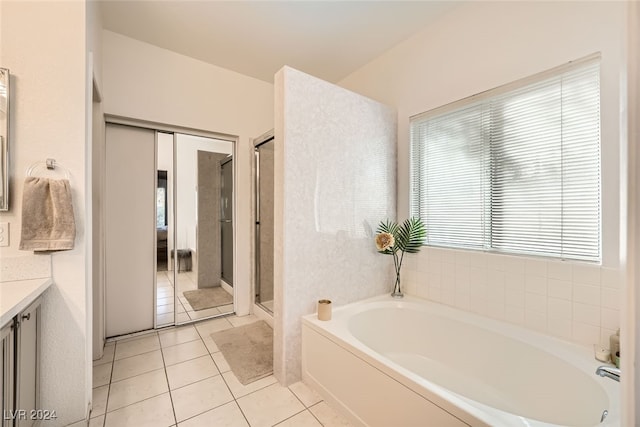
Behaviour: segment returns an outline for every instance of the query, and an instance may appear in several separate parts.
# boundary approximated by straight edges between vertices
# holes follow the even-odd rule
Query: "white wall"
[[[620,76],[624,66],[625,4],[621,2],[472,2],[456,8],[433,25],[395,47],[340,82],[343,86],[398,108],[398,217],[403,220],[409,213],[409,117],[437,107],[597,52],[602,52],[601,83],[603,267],[522,257],[510,257],[454,250],[426,249],[408,259],[403,271],[403,279],[408,291],[416,295],[518,324],[583,343],[608,342],[608,336],[620,325],[619,228]]]
[[[234,162],[236,169],[236,248],[235,257],[237,264],[235,279],[236,289],[245,289],[237,292],[236,309],[239,314],[247,314],[252,301],[250,287],[252,272],[252,240],[253,224],[251,220],[251,165],[253,154],[251,139],[273,128],[273,85],[108,31],[103,31],[103,76],[105,113],[115,115],[238,136]]]
[[[627,225],[626,244],[627,249],[626,266],[627,292],[622,312],[626,327],[620,341],[627,349],[626,353],[632,357],[622,359],[621,368],[628,380],[622,382],[623,397],[622,404],[626,409],[626,417],[623,421],[624,425],[633,425],[640,415],[640,313],[638,309],[640,305],[640,188],[637,184],[639,177],[638,169],[640,162],[640,4],[636,2],[628,2],[629,18],[627,51],[628,55],[627,92],[628,100],[627,121],[628,143],[621,159],[621,175],[627,184],[623,194],[628,194],[628,207],[623,213],[622,226]],[[624,160],[628,161],[625,168]]]
[[[276,74],[274,217],[274,373],[281,383],[289,384],[301,378],[301,316],[314,312],[318,299],[331,299],[337,306],[392,290],[392,258],[377,253],[374,242],[374,231],[381,220],[395,217],[396,204],[395,191],[396,125],[394,111],[389,107],[286,66]]]
[[[11,223],[11,246],[0,249],[3,264],[7,258],[30,256],[29,252],[18,251],[21,223],[22,185],[28,167],[35,162],[44,160],[48,157],[54,158],[69,171],[77,230],[74,250],[52,254],[52,274],[55,283],[43,300],[42,335],[41,407],[55,409],[59,418],[51,426],[65,425],[85,417],[91,385],[88,376],[90,355],[88,349],[86,273],[87,249],[85,169],[86,109],[86,11],[84,2],[3,2],[0,26],[0,65],[10,69],[13,76],[13,92],[11,126],[11,211],[2,215],[2,220]]]

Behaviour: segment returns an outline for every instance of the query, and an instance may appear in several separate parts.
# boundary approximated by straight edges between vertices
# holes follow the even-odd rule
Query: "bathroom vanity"
[[[51,279],[34,279],[0,283],[0,364],[2,395],[2,409],[0,421],[0,427],[30,427],[43,417],[39,410],[39,397],[41,312],[42,295],[52,283]]]

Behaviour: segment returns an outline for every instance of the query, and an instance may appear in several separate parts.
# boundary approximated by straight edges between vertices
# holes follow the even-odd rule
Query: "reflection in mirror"
[[[9,207],[9,187],[8,183],[9,179],[9,162],[8,155],[9,133],[9,118],[10,96],[10,75],[8,69],[0,68],[0,211],[7,211]]]
[[[158,327],[175,324],[174,290],[173,265],[169,261],[173,246],[173,138],[173,134],[157,132],[157,139],[156,221],[156,303],[157,307],[156,316],[156,326]]]
[[[178,324],[204,318],[233,312],[232,274],[228,270],[232,271],[233,233],[232,212],[233,178],[231,157],[233,149],[233,142],[215,139],[176,134],[175,152],[176,170],[176,207],[175,250],[169,251],[169,261],[174,263],[176,282],[176,319]]]

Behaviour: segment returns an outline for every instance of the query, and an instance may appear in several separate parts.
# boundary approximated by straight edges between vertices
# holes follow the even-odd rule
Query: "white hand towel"
[[[19,250],[48,251],[68,250],[73,249],[76,231],[70,185],[67,179],[62,180],[34,177],[26,177],[24,185],[22,212],[22,230]]]

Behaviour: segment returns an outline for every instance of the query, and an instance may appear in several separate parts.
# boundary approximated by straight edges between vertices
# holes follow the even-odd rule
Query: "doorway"
[[[234,264],[225,251],[233,252],[234,235],[233,222],[234,188],[233,157],[235,139],[227,136],[188,133],[177,130],[108,122],[106,144],[106,181],[105,198],[107,206],[106,231],[106,335],[110,337],[156,328],[193,322],[199,320],[234,313],[234,299],[232,283]],[[222,169],[228,163],[228,172]]]

